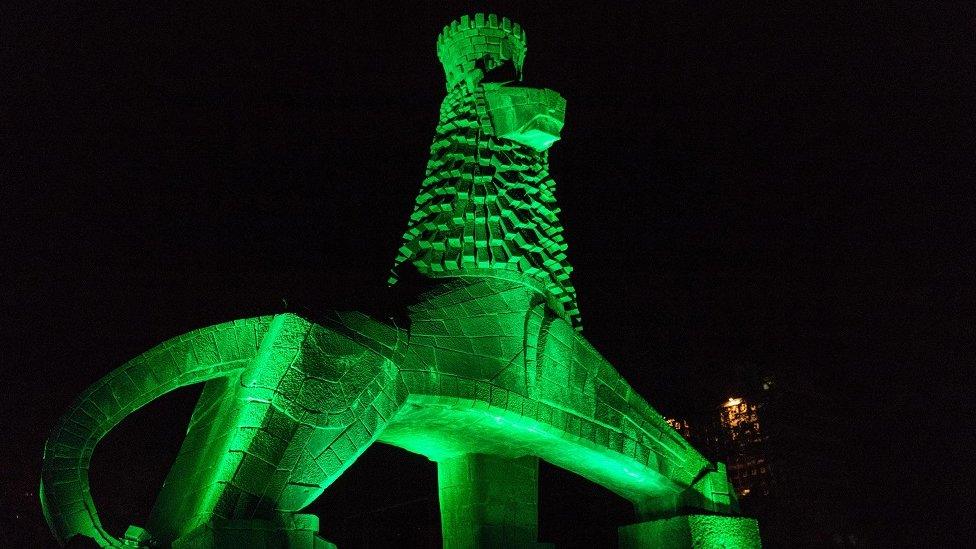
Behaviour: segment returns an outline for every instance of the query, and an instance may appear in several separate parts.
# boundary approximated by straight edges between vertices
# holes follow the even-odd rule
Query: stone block
[[[673,549],[752,549],[761,547],[758,524],[753,518],[716,515],[701,515],[693,514],[648,521],[618,528],[620,549],[644,549],[648,548]]]

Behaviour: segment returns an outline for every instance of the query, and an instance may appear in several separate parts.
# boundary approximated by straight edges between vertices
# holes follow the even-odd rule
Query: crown
[[[437,40],[437,54],[444,68],[447,80],[447,89],[451,90],[459,83],[465,81],[471,82],[483,76],[476,69],[490,70],[510,60],[520,80],[526,51],[526,36],[520,25],[505,18],[500,19],[494,14],[477,13],[473,17],[466,15],[444,27]]]

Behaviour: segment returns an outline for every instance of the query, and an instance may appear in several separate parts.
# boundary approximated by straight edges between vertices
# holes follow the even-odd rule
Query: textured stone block
[[[464,454],[438,462],[438,478],[444,547],[451,549],[482,547],[536,547],[538,507],[538,459],[529,457],[514,460],[481,454]]]
[[[551,90],[517,87],[505,87],[485,91],[485,98],[494,133],[501,138],[512,140],[527,146],[537,151],[545,151],[558,140],[564,123],[566,102],[559,94]],[[558,244],[552,243],[552,250],[560,250]],[[559,264],[553,259],[549,258],[548,263]]]
[[[623,549],[641,549],[651,547],[665,549],[756,549],[761,547],[757,520],[751,518],[714,515],[682,515],[676,517],[654,520],[622,527],[618,530],[619,546]]]
[[[123,541],[102,528],[91,499],[86,470],[96,442],[128,414],[172,389],[206,382],[182,444],[144,530],[130,529],[127,542],[179,547],[322,547],[315,519],[293,513],[308,505],[378,439],[437,461],[445,546],[536,547],[538,458],[568,469],[634,502],[642,516],[661,516],[688,507],[725,514],[736,512],[736,502],[722,464],[710,464],[666,423],[580,333],[580,319],[546,149],[560,135],[566,104],[556,92],[517,86],[525,53],[525,34],[517,24],[492,16],[478,15],[457,20],[443,30],[436,46],[449,81],[426,171],[393,271],[408,263],[437,284],[409,308],[410,321],[403,329],[354,312],[333,312],[314,323],[292,314],[241,320],[192,331],[151,349],[93,384],[69,409],[46,444],[41,494],[45,515],[60,542],[81,534],[106,547],[118,547]],[[621,529],[623,539],[688,539],[695,547],[749,538],[755,523],[716,515],[684,517]]]

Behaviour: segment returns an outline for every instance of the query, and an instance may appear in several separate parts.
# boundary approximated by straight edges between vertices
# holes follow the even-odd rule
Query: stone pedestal
[[[538,544],[538,459],[534,457],[509,459],[483,454],[466,454],[438,461],[438,484],[444,549],[498,548],[534,548],[547,546]]]
[[[308,514],[287,515],[276,521],[254,519],[215,520],[205,524],[173,542],[172,549],[241,549],[245,548],[266,549],[336,549],[335,545],[318,536],[319,521],[317,516]]]
[[[696,515],[692,514],[652,520],[618,528],[619,547],[623,549],[653,548],[668,549],[751,549],[761,547],[758,523],[754,518],[714,515]]]

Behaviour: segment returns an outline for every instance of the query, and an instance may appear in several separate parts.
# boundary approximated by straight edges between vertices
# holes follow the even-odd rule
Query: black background
[[[836,398],[853,433],[847,470],[858,480],[848,489],[868,538],[877,544],[945,541],[974,532],[965,511],[972,498],[973,372],[972,169],[974,14],[945,9],[782,2],[761,5],[661,3],[552,5],[494,2],[487,8],[522,23],[528,34],[527,78],[558,91],[569,101],[565,131],[550,155],[586,336],[665,415],[706,408],[731,395],[749,371],[798,372],[805,383]],[[433,42],[444,23],[483,4],[444,2],[365,7],[356,3],[312,2],[280,8],[200,3],[100,3],[99,7],[2,8],[0,128],[5,158],[0,173],[3,238],[3,534],[8,546],[50,544],[40,517],[36,486],[46,431],[80,391],[111,369],[166,338],[217,322],[287,310],[376,309],[386,298],[385,281],[424,170],[444,83]],[[438,536],[434,464],[396,449],[373,448],[316,505],[326,537],[355,547],[371,528],[388,539]],[[198,389],[184,389],[134,415],[98,447],[92,473],[95,496],[111,529],[142,523],[178,445]],[[561,472],[543,468],[541,526],[544,540],[596,544],[633,517],[626,502]]]

